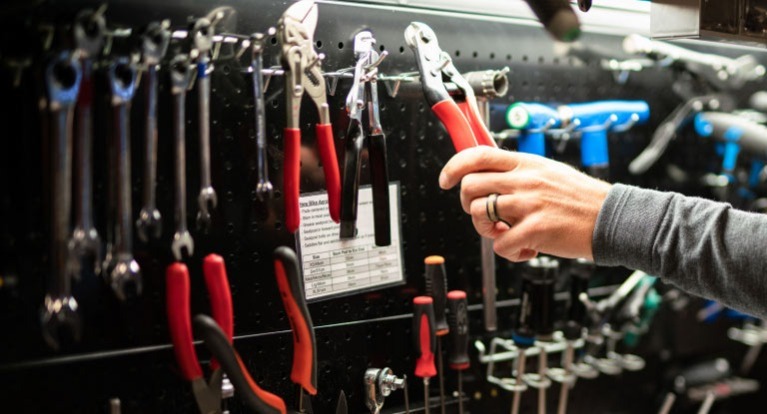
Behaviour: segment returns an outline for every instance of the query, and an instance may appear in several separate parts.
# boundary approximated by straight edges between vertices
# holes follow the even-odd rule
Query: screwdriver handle
[[[414,307],[413,332],[414,345],[416,349],[416,354],[417,358],[415,371],[415,375],[421,378],[430,378],[436,376],[435,358],[436,342],[433,300],[430,296],[418,296],[413,299]]]
[[[595,267],[593,263],[585,260],[579,260],[572,263],[570,270],[571,276],[570,293],[569,304],[563,333],[566,339],[573,340],[580,338],[582,335],[582,328],[585,321],[587,312],[586,305],[580,300],[581,294],[588,294],[589,279]]]
[[[293,332],[294,350],[291,379],[294,383],[298,384],[311,395],[317,395],[316,350],[316,344],[313,324],[306,304],[303,281],[300,275],[296,254],[292,249],[283,246],[277,248],[274,253],[274,263],[277,282],[281,297]]]
[[[450,344],[448,358],[448,363],[450,368],[456,370],[464,370],[469,368],[470,364],[468,354],[469,324],[467,310],[467,301],[466,292],[459,290],[454,290],[447,293],[448,323],[450,328],[449,339]]]
[[[428,256],[425,260],[425,285],[426,295],[430,296],[433,300],[434,316],[434,326],[437,336],[443,336],[448,334],[449,328],[446,317],[445,307],[446,305],[447,283],[446,274],[444,263],[444,257],[440,256]]]

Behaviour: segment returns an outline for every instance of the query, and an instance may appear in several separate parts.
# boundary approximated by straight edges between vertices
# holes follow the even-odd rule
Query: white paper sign
[[[396,182],[389,186],[390,200],[391,228],[391,245],[383,247],[375,246],[372,195],[372,190],[370,186],[360,188],[358,197],[357,236],[351,239],[340,239],[340,225],[332,221],[329,215],[327,203],[327,195],[323,193],[301,196],[299,201],[301,216],[301,222],[297,236],[298,250],[304,279],[306,299],[310,300],[362,291],[403,282],[404,276],[400,241],[399,186]]]

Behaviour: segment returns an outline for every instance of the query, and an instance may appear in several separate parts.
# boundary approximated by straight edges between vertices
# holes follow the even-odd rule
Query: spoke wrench
[[[193,255],[194,245],[193,240],[187,228],[186,185],[185,130],[185,112],[186,92],[191,80],[191,72],[188,58],[182,54],[174,58],[170,68],[171,90],[173,97],[173,114],[175,161],[175,215],[176,229],[171,248],[173,254],[176,260],[181,261],[183,257],[183,250],[189,256]]]
[[[213,69],[210,59],[209,52],[212,46],[213,26],[209,20],[204,17],[195,21],[192,31],[193,35],[194,49],[197,53],[197,73],[198,107],[200,149],[200,159],[201,187],[198,197],[199,211],[197,217],[197,227],[206,233],[210,228],[211,220],[210,211],[217,207],[217,195],[211,183],[210,158],[210,74]]]

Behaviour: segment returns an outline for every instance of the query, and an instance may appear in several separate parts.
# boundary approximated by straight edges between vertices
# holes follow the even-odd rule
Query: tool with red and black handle
[[[440,401],[441,412],[445,414],[444,378],[442,348],[441,350],[441,337],[446,336],[449,332],[449,327],[446,316],[447,288],[447,281],[444,261],[444,257],[435,255],[425,258],[425,287],[426,295],[430,296],[433,300],[434,324],[434,328],[436,336],[436,349],[439,377]]]
[[[304,391],[313,396],[317,394],[316,349],[316,344],[313,323],[306,303],[304,286],[299,267],[297,256],[292,249],[283,246],[277,248],[274,253],[274,263],[276,279],[285,310],[287,314],[293,334],[293,361],[291,375],[291,381],[299,386],[299,412],[304,412]]]
[[[413,299],[414,308],[413,317],[413,338],[416,351],[416,360],[415,375],[423,379],[424,387],[424,413],[429,414],[429,380],[437,374],[436,368],[434,363],[436,344],[436,337],[433,299],[428,296],[418,296]]]
[[[448,364],[450,368],[457,371],[458,381],[459,414],[464,414],[463,399],[462,372],[470,367],[470,362],[468,354],[469,326],[467,307],[467,299],[466,292],[459,290],[454,290],[447,293],[447,303],[448,313],[447,317],[450,330],[449,333],[449,343]]]

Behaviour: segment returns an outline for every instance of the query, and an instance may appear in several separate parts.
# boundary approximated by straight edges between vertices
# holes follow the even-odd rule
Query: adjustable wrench
[[[258,180],[256,191],[259,200],[263,201],[272,196],[273,188],[268,176],[267,151],[267,144],[265,128],[265,105],[263,89],[263,64],[264,34],[257,33],[252,36],[252,75],[254,95],[255,118],[258,170]]]
[[[75,103],[79,92],[82,72],[75,56],[67,51],[56,57],[46,68],[45,76],[48,99],[48,108],[51,118],[51,136],[50,140],[51,166],[51,182],[52,193],[50,209],[51,218],[51,279],[41,312],[42,331],[44,338],[53,349],[59,349],[60,334],[65,330],[76,340],[80,339],[80,319],[77,313],[77,303],[71,293],[72,257],[72,243],[68,240],[71,208],[72,130]]]
[[[71,236],[74,250],[79,263],[84,257],[93,258],[94,273],[99,274],[101,270],[101,241],[97,230],[94,225],[92,202],[92,103],[93,99],[92,72],[93,58],[99,54],[103,45],[105,36],[105,19],[101,13],[90,10],[84,10],[77,15],[74,26],[74,38],[80,61],[82,78],[77,105],[77,131],[75,148],[76,183],[74,189],[75,227]],[[79,272],[74,272],[75,277],[79,277]]]
[[[115,265],[110,273],[109,282],[118,299],[124,301],[129,297],[127,288],[131,287],[136,294],[140,294],[142,286],[140,267],[134,259],[132,251],[132,216],[131,212],[132,204],[131,200],[130,137],[129,131],[130,115],[130,104],[135,92],[136,70],[127,58],[119,58],[109,66],[108,78],[111,89],[111,104],[113,108],[114,126],[113,148],[117,171],[116,190],[117,223],[115,230]]]
[[[202,18],[195,21],[192,31],[193,33],[194,50],[198,52],[197,61],[198,113],[199,121],[201,189],[198,197],[199,211],[197,217],[197,227],[207,233],[211,223],[210,210],[215,209],[217,202],[217,195],[211,184],[210,161],[210,76],[212,69],[209,53],[212,46],[213,27],[209,19]]]
[[[186,190],[185,125],[185,105],[187,88],[190,84],[191,74],[188,58],[183,55],[178,55],[172,60],[170,68],[171,90],[173,97],[173,121],[174,129],[175,165],[175,215],[176,229],[171,248],[173,255],[177,261],[181,261],[183,257],[183,248],[188,256],[193,255],[194,245],[193,240],[187,228]]]
[[[162,219],[155,200],[158,134],[157,129],[157,116],[158,70],[159,64],[167,49],[170,38],[170,33],[167,28],[167,23],[152,22],[148,27],[142,38],[142,54],[147,73],[146,98],[145,153],[143,205],[136,223],[139,238],[146,243],[150,235],[154,238],[159,238],[162,231]]]

